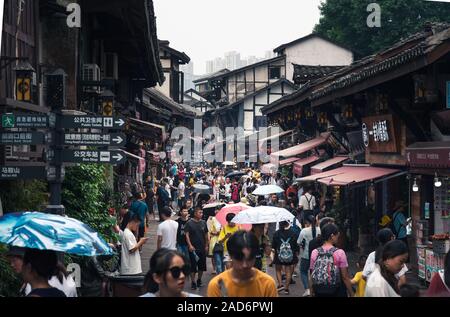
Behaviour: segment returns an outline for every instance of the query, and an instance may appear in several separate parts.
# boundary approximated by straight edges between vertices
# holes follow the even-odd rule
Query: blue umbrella
[[[0,218],[0,243],[4,243],[12,246],[56,251],[85,256],[110,255],[114,253],[108,244],[101,238],[99,234],[92,229],[87,225],[75,219],[52,214],[36,212],[25,212],[21,213],[10,213]]]

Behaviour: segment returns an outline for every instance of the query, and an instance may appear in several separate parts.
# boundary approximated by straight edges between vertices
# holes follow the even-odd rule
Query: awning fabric
[[[281,166],[288,165],[295,162],[300,160],[299,158],[295,157],[291,158],[290,158],[283,160],[279,161],[279,165]]]
[[[406,149],[406,154],[407,164],[412,167],[446,168],[450,168],[450,141],[444,141],[442,142],[421,142],[415,143],[410,146]]]
[[[293,173],[296,175],[301,176],[302,176],[304,171],[304,167],[309,164],[313,163],[319,160],[320,158],[317,156],[310,156],[310,157],[298,160],[294,163]]]
[[[304,153],[317,147],[327,142],[328,139],[330,135],[330,133],[325,133],[320,136],[316,138],[290,148],[273,153],[271,155],[275,156],[290,157],[298,155]]]
[[[338,164],[345,161],[349,159],[348,157],[336,157],[311,167],[311,175],[321,173],[326,169],[336,164]]]
[[[351,184],[355,184],[380,178],[393,174],[400,172],[400,170],[383,168],[363,166],[345,166],[330,171],[313,175],[298,179],[302,182],[307,181],[317,181],[326,185],[331,186],[343,186]]]
[[[160,129],[164,134],[165,130],[165,127],[162,125],[160,125],[146,121],[141,120],[134,118],[127,118],[132,122],[133,122],[137,124],[141,124],[141,125],[150,127]]]

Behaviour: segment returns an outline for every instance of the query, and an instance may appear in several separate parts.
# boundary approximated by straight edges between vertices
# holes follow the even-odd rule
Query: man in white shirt
[[[314,196],[312,194],[312,189],[310,186],[306,191],[306,193],[300,197],[299,206],[303,211],[306,210],[313,210],[316,205],[316,200]]]
[[[122,240],[121,253],[121,258],[120,275],[134,275],[142,273],[141,260],[139,250],[142,245],[146,242],[148,238],[142,237],[138,243],[134,233],[137,233],[139,228],[140,222],[140,218],[138,214],[134,214],[129,221],[128,225],[123,232]]]
[[[170,249],[172,250],[176,250],[177,238],[178,223],[170,218],[172,213],[169,207],[164,207],[161,214],[163,218],[163,222],[158,225],[157,232],[157,250],[164,248]]]
[[[180,210],[181,210],[185,202],[185,185],[183,181],[183,180],[180,179],[178,187],[178,206]]]

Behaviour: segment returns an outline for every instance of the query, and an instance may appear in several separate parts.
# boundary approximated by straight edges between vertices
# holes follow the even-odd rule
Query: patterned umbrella
[[[247,205],[242,203],[237,203],[235,204],[229,204],[224,207],[217,213],[216,218],[222,226],[227,224],[226,217],[228,214],[232,213],[237,215],[238,214],[242,211],[251,207]],[[243,225],[242,228],[247,231],[251,229],[251,225]]]
[[[85,256],[106,255],[110,255],[114,253],[107,243],[101,238],[99,234],[92,229],[87,225],[75,219],[52,214],[36,212],[23,212],[21,213],[10,213],[0,218],[0,243],[4,243],[13,246],[38,249],[43,250],[51,250]]]

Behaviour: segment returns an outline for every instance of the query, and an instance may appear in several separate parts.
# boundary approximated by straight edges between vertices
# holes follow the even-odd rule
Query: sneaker
[[[201,287],[202,286],[202,282],[199,278],[197,281],[197,287]]]
[[[302,296],[305,297],[307,297],[311,295],[309,288],[308,290],[307,288]]]
[[[284,290],[284,286],[280,285],[278,286],[277,287],[277,291],[279,292],[283,290]]]
[[[197,286],[195,282],[192,282],[191,284],[191,288],[192,290],[196,290],[197,288]]]
[[[285,289],[284,292],[285,295],[289,295],[290,294],[289,290]]]
[[[292,274],[292,278],[294,278],[298,276],[296,275],[298,274],[294,273]]]

